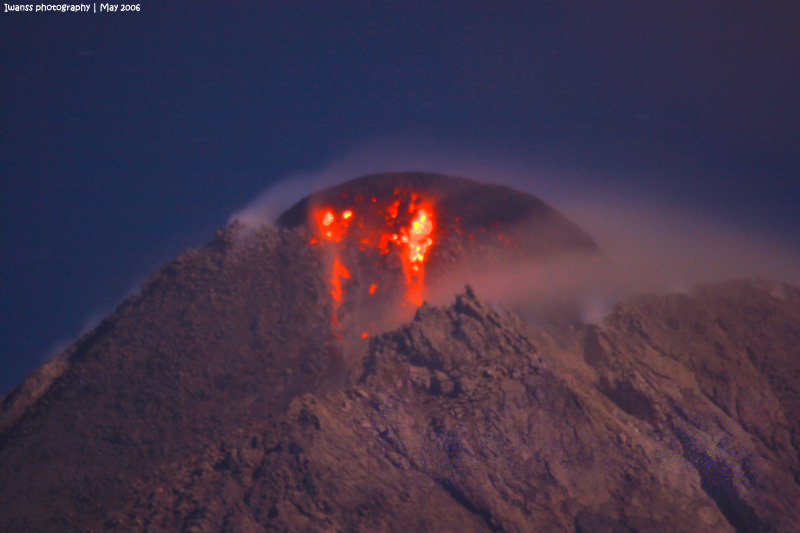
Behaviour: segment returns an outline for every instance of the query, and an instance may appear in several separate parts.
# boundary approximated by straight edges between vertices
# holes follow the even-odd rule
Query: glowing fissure
[[[338,310],[341,305],[343,293],[342,286],[342,278],[346,279],[350,279],[350,274],[346,267],[341,262],[338,256],[335,259],[333,266],[333,271],[330,280],[332,286],[331,295],[334,301],[334,306],[332,318],[332,323],[334,327],[334,331],[338,334],[341,325],[338,318]]]
[[[370,215],[361,216],[356,205],[340,210],[329,207],[320,207],[309,214],[315,234],[309,244],[323,243],[333,254],[332,270],[329,279],[334,305],[332,321],[335,331],[341,329],[338,313],[346,292],[342,280],[350,280],[350,272],[343,262],[340,254],[343,248],[341,244],[351,234],[352,242],[346,241],[362,251],[373,249],[384,255],[394,252],[399,256],[405,277],[406,288],[405,293],[406,299],[416,305],[421,305],[424,294],[424,264],[434,241],[434,212],[431,205],[422,201],[418,194],[395,190],[393,200],[375,217],[376,206],[369,205]],[[363,285],[368,287],[368,294],[371,298],[378,293],[378,283],[373,282]],[[353,203],[357,205],[361,197],[354,197]],[[377,199],[373,197],[370,203],[377,204]],[[366,338],[369,334],[363,331],[362,338]]]
[[[408,286],[407,296],[415,305],[421,305],[423,300],[424,283],[424,263],[426,254],[434,242],[431,236],[433,229],[433,222],[431,214],[424,208],[418,208],[408,228],[402,227],[400,241],[404,245],[403,256],[403,264]]]
[[[341,303],[342,295],[341,278],[349,279],[350,275],[348,270],[341,262],[338,257],[335,260],[333,267],[333,273],[331,277],[331,281],[332,287],[331,294],[335,302]]]

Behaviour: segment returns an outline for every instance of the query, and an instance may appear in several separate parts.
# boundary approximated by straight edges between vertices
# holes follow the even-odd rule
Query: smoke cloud
[[[732,222],[697,212],[653,194],[644,176],[638,189],[631,188],[631,180],[618,180],[573,170],[559,169],[542,161],[500,153],[479,155],[473,147],[456,148],[436,146],[431,142],[394,139],[354,146],[347,154],[318,170],[286,177],[251,204],[230,218],[251,226],[272,223],[286,208],[310,193],[370,173],[418,171],[442,173],[511,187],[537,196],[578,224],[597,241],[604,255],[601,259],[572,254],[541,262],[524,264],[496,261],[491,266],[471,264],[429,282],[427,300],[433,304],[447,303],[470,282],[479,296],[519,309],[531,305],[543,306],[566,301],[578,307],[584,321],[597,322],[620,300],[635,294],[655,292],[687,292],[693,285],[756,277],[800,284],[800,249],[758,229],[736,226]]]

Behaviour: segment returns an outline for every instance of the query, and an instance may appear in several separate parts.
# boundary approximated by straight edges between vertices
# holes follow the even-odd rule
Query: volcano
[[[534,325],[468,286],[453,293],[443,307],[424,303],[465,263],[486,274],[509,262],[527,265],[561,256],[601,257],[603,253],[588,234],[539,199],[512,189],[432,174],[404,173],[363,177],[310,195],[283,213],[272,227],[227,226],[206,247],[186,252],[151,275],[141,288],[89,333],[33,373],[3,399],[0,408],[0,529],[4,531],[532,531],[798,531],[800,522],[800,289],[777,281],[747,280],[697,287],[684,294],[640,295],[620,303],[598,324],[569,321]]]
[[[598,255],[598,245],[571,221],[537,198],[505,187],[480,183],[465,179],[426,173],[398,173],[363,177],[307,196],[276,219],[280,227],[296,230],[318,249],[327,269],[334,309],[332,319],[334,334],[343,342],[346,352],[360,354],[366,346],[359,341],[410,318],[432,289],[448,284],[458,266],[469,264],[474,269],[492,270],[500,265],[528,263],[565,254]]]

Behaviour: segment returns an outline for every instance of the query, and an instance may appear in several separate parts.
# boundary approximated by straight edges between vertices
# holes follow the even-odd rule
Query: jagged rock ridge
[[[412,323],[372,341],[367,357],[353,370],[347,387],[324,396],[306,395],[294,400],[285,415],[255,427],[238,430],[204,452],[165,469],[155,483],[138,488],[135,498],[112,521],[124,529],[173,528],[252,530],[427,530],[723,531],[794,530],[800,524],[797,449],[796,396],[784,386],[798,372],[796,336],[800,334],[800,292],[791,288],[792,300],[779,300],[745,283],[703,288],[697,294],[642,298],[619,307],[601,329],[592,325],[575,334],[572,346],[560,346],[543,331],[533,330],[511,315],[501,316],[468,292],[447,309],[422,307]],[[773,338],[770,355],[756,349],[760,338],[791,329],[780,341]],[[792,361],[781,376],[766,369],[773,357]],[[744,309],[760,312],[755,323],[741,314]],[[163,483],[175,488],[170,491],[153,489]],[[740,408],[726,409],[727,399]],[[709,375],[719,376],[710,388]]]
[[[427,288],[447,287],[453,294],[463,286],[460,279],[469,277],[459,270],[468,268],[471,272],[505,270],[513,265],[519,268],[569,254],[597,259],[600,251],[593,239],[570,220],[538,198],[503,186],[485,184],[462,178],[419,172],[407,172],[365,176],[317,192],[299,201],[278,217],[277,225],[305,234],[325,259],[336,298],[336,322],[342,326],[341,336],[350,353],[362,354],[364,347],[361,337],[390,329],[410,317],[429,292]]]
[[[211,245],[183,255],[154,274],[142,289],[94,330],[4,398],[0,412],[0,528],[4,531],[98,530],[404,530],[745,531],[798,529],[800,422],[800,290],[780,283],[742,282],[699,288],[691,293],[641,297],[621,304],[602,324],[547,330],[529,326],[508,312],[499,313],[468,290],[446,308],[421,307],[409,323],[373,338],[360,361],[344,375],[336,337],[330,323],[332,309],[323,262],[302,229],[254,230],[235,225],[222,230]]]

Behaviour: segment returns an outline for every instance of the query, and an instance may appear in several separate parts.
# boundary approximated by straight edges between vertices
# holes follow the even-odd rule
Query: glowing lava
[[[343,262],[342,253],[346,250],[358,249],[361,253],[359,261],[374,261],[376,269],[385,268],[391,263],[376,258],[393,253],[398,255],[405,278],[405,298],[415,305],[421,305],[424,293],[424,264],[434,241],[434,211],[432,205],[424,202],[418,194],[395,189],[392,199],[381,207],[382,202],[372,197],[369,203],[339,209],[331,207],[318,208],[310,213],[310,220],[314,222],[313,229],[315,234],[309,243],[322,242],[333,256],[332,271],[330,276],[331,294],[334,300],[333,325],[339,329],[338,312],[347,291],[342,280],[350,280],[350,272]],[[371,296],[376,293],[377,283],[366,283],[353,285]],[[351,201],[357,205],[361,197],[354,197]],[[349,253],[345,256],[351,259],[355,256]],[[372,249],[378,254],[369,254]],[[364,270],[356,268],[356,273]],[[352,270],[356,265],[350,265]]]
[[[333,267],[333,274],[331,278],[332,287],[331,294],[335,302],[341,303],[342,295],[341,278],[348,279],[350,278],[350,274],[346,267],[341,262],[338,257],[335,260]]]
[[[408,297],[415,305],[421,305],[423,300],[423,276],[424,272],[423,268],[426,254],[434,242],[431,236],[433,229],[433,222],[432,217],[425,208],[418,208],[409,228],[401,228],[401,242],[405,244],[405,250],[403,263],[408,285]]]

